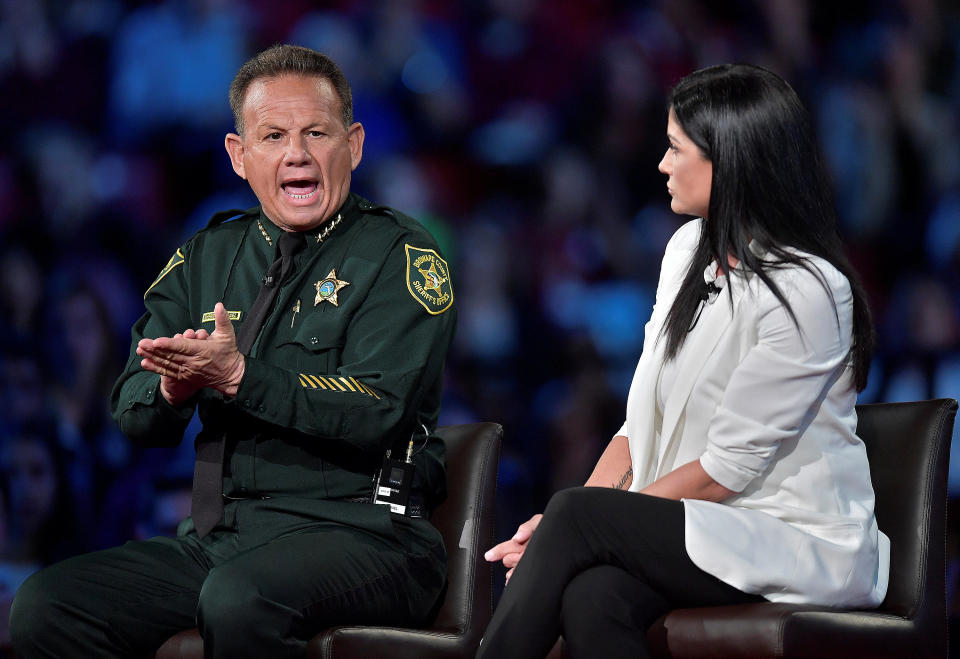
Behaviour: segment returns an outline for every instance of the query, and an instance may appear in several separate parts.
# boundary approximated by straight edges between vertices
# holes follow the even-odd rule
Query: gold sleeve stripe
[[[298,376],[302,387],[312,389],[317,389],[328,390],[336,392],[349,392],[360,393],[371,396],[378,400],[382,399],[375,390],[352,377],[346,377],[340,376],[336,378],[300,373]]]
[[[361,385],[364,391],[365,391],[370,395],[379,400],[380,396],[370,387],[366,385]]]
[[[322,385],[324,389],[330,389],[328,390],[338,391],[325,377],[321,376],[311,376],[313,379]]]

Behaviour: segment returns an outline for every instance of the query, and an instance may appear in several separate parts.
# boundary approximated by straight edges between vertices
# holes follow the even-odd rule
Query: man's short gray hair
[[[295,75],[325,79],[330,82],[341,102],[341,117],[345,127],[349,127],[353,122],[352,92],[346,78],[335,62],[327,56],[308,48],[284,44],[277,45],[260,52],[249,60],[239,69],[230,86],[229,99],[235,122],[235,127],[238,134],[243,135],[244,129],[243,108],[247,92],[251,84],[258,79],[279,77],[285,75]]]

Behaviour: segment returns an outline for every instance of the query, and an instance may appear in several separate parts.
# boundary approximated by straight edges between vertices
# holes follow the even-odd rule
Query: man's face
[[[308,231],[325,222],[342,204],[349,192],[351,173],[361,161],[364,132],[359,122],[345,128],[341,118],[341,101],[329,81],[318,77],[286,75],[280,77],[256,79],[247,90],[243,109],[244,135],[228,134],[224,141],[235,172],[247,181],[260,202],[267,217],[280,228],[289,231]]]

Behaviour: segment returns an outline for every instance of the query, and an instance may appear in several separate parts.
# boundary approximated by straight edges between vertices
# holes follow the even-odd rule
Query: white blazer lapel
[[[645,419],[645,423],[631,423],[630,430],[629,443],[633,473],[632,491],[637,491],[652,482],[655,478],[659,457],[653,420],[656,414],[656,387],[662,362],[665,340],[657,340],[661,326],[657,326],[655,338],[641,357],[630,391],[628,408],[635,417]]]
[[[725,291],[720,294],[713,304],[718,306],[710,316],[710,331],[700,332],[697,338],[684,345],[681,352],[675,381],[666,399],[659,448],[656,477],[660,477],[665,457],[672,453],[671,449],[680,439],[676,432],[678,422],[696,382],[708,359],[720,341],[733,324],[735,313],[748,285],[748,280],[740,278],[733,283],[732,291],[733,297],[732,304]]]

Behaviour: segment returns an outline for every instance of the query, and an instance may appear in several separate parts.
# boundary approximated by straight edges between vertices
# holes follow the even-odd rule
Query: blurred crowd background
[[[620,423],[666,240],[684,219],[670,214],[664,177],[655,170],[665,147],[666,92],[684,74],[709,64],[741,60],[771,68],[793,84],[812,114],[833,179],[842,231],[869,293],[878,329],[878,349],[863,403],[960,395],[960,11],[955,0],[661,0],[518,0],[318,2],[294,0],[0,0],[0,300],[0,606],[33,569],[71,554],[167,532],[188,512],[193,450],[189,439],[179,449],[140,451],[128,445],[108,415],[109,392],[129,349],[129,328],[142,311],[142,294],[177,247],[216,211],[255,204],[245,184],[233,174],[222,145],[232,126],[226,91],[236,69],[257,50],[281,41],[309,46],[333,56],[354,86],[355,116],[367,127],[365,153],[352,190],[418,217],[435,235],[451,263],[461,322],[448,364],[442,424],[491,419],[506,427],[497,512],[501,538],[562,487],[580,484]],[[949,578],[952,617],[960,616],[957,524],[953,521]],[[960,500],[960,442],[955,442],[951,491]]]

